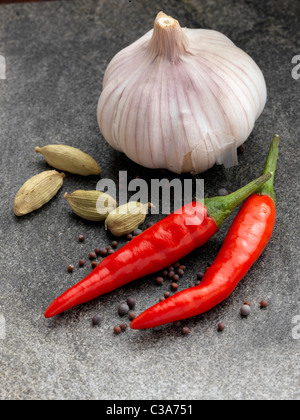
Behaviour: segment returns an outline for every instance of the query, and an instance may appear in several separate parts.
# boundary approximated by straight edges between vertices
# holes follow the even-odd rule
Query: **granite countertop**
[[[6,80],[0,80],[1,203],[0,208],[1,279],[0,288],[0,399],[300,399],[299,341],[295,323],[299,314],[299,153],[297,149],[300,136],[299,115],[300,81],[292,78],[292,57],[300,53],[299,36],[299,2],[291,0],[281,1],[236,0],[170,1],[77,0],[71,1],[0,5],[0,54],[6,58]],[[13,198],[25,180],[48,167],[40,156],[34,153],[34,147],[54,143],[62,143],[81,148],[97,158],[103,169],[102,176],[117,180],[119,170],[128,170],[130,178],[140,174],[148,180],[160,171],[145,170],[114,150],[104,141],[97,126],[96,107],[106,66],[117,52],[151,29],[156,13],[161,10],[178,18],[182,26],[208,28],[221,31],[252,56],[264,72],[268,88],[268,103],[249,139],[238,166],[224,171],[219,166],[203,174],[207,195],[214,195],[222,187],[232,190],[258,176],[263,166],[271,139],[275,133],[280,134],[282,141],[276,181],[278,216],[275,232],[265,252],[228,300],[208,313],[184,322],[191,330],[190,336],[184,336],[173,326],[167,326],[158,331],[128,331],[117,337],[111,328],[121,322],[117,312],[118,304],[132,295],[137,301],[136,313],[139,313],[157,301],[167,287],[159,288],[153,282],[154,276],[147,277],[53,319],[45,320],[42,314],[52,300],[90,271],[89,264],[80,270],[76,263],[96,247],[109,244],[113,237],[104,231],[103,224],[87,223],[72,214],[62,195],[80,188],[95,188],[98,179],[68,176],[60,193],[39,211],[22,218],[13,215]],[[206,246],[181,260],[187,267],[186,274],[180,283],[180,290],[185,289],[216,255],[232,219]],[[245,300],[251,301],[253,307],[250,318],[242,319],[238,311]],[[91,328],[91,318],[97,313],[101,314],[102,320],[100,327]],[[259,303],[264,298],[270,303],[268,310],[260,310]],[[226,330],[220,335],[216,327],[221,320],[227,325]],[[73,274],[68,274],[66,268],[71,262],[76,268]],[[85,234],[85,243],[79,243],[78,234]],[[156,215],[146,219],[156,221]]]

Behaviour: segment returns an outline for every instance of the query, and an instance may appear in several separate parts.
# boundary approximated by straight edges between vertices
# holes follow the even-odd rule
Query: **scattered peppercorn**
[[[173,291],[177,291],[178,289],[178,284],[177,283],[173,283],[171,284],[171,288]]]
[[[93,261],[91,264],[91,266],[94,270],[98,265],[97,261]]]
[[[251,303],[249,301],[245,301],[244,304],[249,306],[250,307],[251,307]]]
[[[240,312],[243,317],[247,317],[249,316],[251,312],[251,308],[247,305],[243,305],[241,308]]]
[[[169,272],[174,271],[174,267],[173,266],[169,266],[167,269]]]
[[[119,334],[120,334],[122,330],[121,330],[120,326],[116,326],[115,328],[114,326],[114,333],[118,335]]]
[[[129,320],[132,321],[136,318],[136,314],[132,311],[130,311],[128,315],[129,315]]]
[[[182,269],[178,269],[176,273],[178,275],[181,277],[184,276],[184,270]]]
[[[126,240],[129,241],[131,241],[133,239],[133,235],[131,234],[127,234],[126,236]]]
[[[195,283],[195,286],[199,286],[201,283],[200,279],[199,281],[198,279]]]
[[[85,238],[84,235],[80,234],[82,235],[79,235],[79,240],[80,242],[84,242]]]
[[[266,308],[268,305],[268,303],[264,300],[260,302],[261,309],[262,308]]]
[[[153,227],[152,226],[156,223],[153,222],[148,222],[147,224],[147,228]]]
[[[159,302],[161,302],[165,300],[164,296],[163,298],[162,296],[160,299],[159,297]]]
[[[186,266],[185,265],[181,265],[180,264],[179,269],[185,271],[186,270]]]
[[[142,232],[142,230],[140,229],[136,229],[132,234],[134,235],[132,236],[137,236],[141,234]]]
[[[160,286],[163,285],[164,281],[165,280],[161,277],[157,277],[155,280],[156,284]]]
[[[85,265],[85,260],[81,259],[80,261],[79,259],[79,266],[82,267]]]
[[[72,273],[74,270],[74,266],[73,265],[69,265],[68,268],[68,272]]]
[[[242,144],[238,149],[239,152],[241,153],[245,153],[246,148],[244,144]]]
[[[124,316],[124,315],[128,314],[129,310],[129,306],[125,303],[123,303],[119,305],[118,309],[118,313],[120,316]]]
[[[197,274],[197,278],[198,280],[202,280],[204,276],[204,273],[202,272],[198,272]]]
[[[222,322],[218,324],[218,329],[221,333],[222,332],[224,331],[226,327],[224,323],[222,323]]]
[[[97,248],[94,250],[96,255],[100,255],[101,253],[101,249],[99,248]]]
[[[173,276],[175,275],[175,272],[173,271],[169,271],[168,275],[168,279],[169,277],[170,279],[174,277]]]
[[[164,295],[165,299],[169,298],[171,295],[171,293],[167,291],[163,293],[165,294]]]
[[[97,258],[97,257],[95,252],[90,252],[89,255],[89,259],[92,259],[90,260],[95,259]]]
[[[174,274],[173,278],[172,278],[175,283],[179,281],[180,278],[178,274]]]
[[[168,275],[168,271],[166,270],[165,269],[162,273],[163,278],[164,277],[167,277]]]
[[[229,194],[227,190],[228,189],[222,188],[218,190],[218,195],[221,196],[227,196]]]
[[[177,269],[180,267],[180,263],[178,262],[177,262],[174,264],[174,268]]]
[[[109,249],[108,251],[108,255],[110,255],[114,254],[115,251],[113,249]]]
[[[127,324],[126,323],[122,323],[121,325],[120,323],[120,327],[122,331],[126,331],[127,329]]]
[[[118,245],[118,242],[117,241],[113,241],[111,245],[113,249],[116,249]]]
[[[187,327],[183,327],[182,329],[182,333],[183,335],[187,335],[190,334],[190,329]]]
[[[98,314],[96,315],[92,318],[92,322],[93,326],[96,326],[100,324],[101,320],[100,314],[99,316]]]
[[[132,309],[135,308],[136,304],[136,300],[134,298],[130,297],[127,299],[127,305],[130,306],[128,307]]]
[[[102,248],[100,251],[100,255],[103,257],[105,257],[108,253],[107,249],[106,248]]]

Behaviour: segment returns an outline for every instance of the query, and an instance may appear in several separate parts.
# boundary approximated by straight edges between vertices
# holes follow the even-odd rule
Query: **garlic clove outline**
[[[134,43],[117,54],[107,68],[103,82],[103,90],[99,100],[97,112],[99,127],[104,137],[111,146],[124,153],[135,162],[148,168],[165,168],[177,173],[186,172],[201,173],[217,164],[223,164],[227,167],[237,164],[237,148],[246,141],[253,129],[256,120],[263,111],[267,96],[266,84],[262,72],[254,61],[243,51],[237,47],[223,34],[210,30],[181,28],[177,20],[160,12],[155,21],[154,28]]]

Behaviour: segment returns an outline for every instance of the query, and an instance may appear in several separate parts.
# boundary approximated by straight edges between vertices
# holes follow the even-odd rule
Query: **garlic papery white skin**
[[[224,35],[216,31],[201,29],[182,29],[177,21],[161,12],[156,17],[154,29],[116,55],[108,66],[104,77],[102,93],[99,100],[97,113],[99,126],[104,137],[111,146],[124,153],[131,159],[139,164],[149,168],[165,168],[177,173],[186,172],[200,173],[210,168],[215,164],[223,164],[227,167],[237,164],[237,148],[246,141],[265,105],[267,94],[265,81],[262,72],[253,60],[243,51],[237,47]]]

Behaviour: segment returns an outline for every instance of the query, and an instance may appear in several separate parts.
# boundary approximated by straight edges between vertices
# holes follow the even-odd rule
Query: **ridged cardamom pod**
[[[131,233],[141,225],[145,220],[148,208],[155,207],[150,203],[146,204],[142,204],[139,202],[130,202],[117,208],[108,215],[105,222],[105,228],[110,230],[113,235],[119,237]]]
[[[109,195],[105,193],[98,191],[94,190],[90,191],[78,190],[70,194],[66,193],[64,197],[68,202],[74,213],[80,217],[86,220],[93,221],[101,221],[105,220],[109,213],[114,210],[117,206],[116,201]]]
[[[57,169],[79,175],[85,176],[94,175],[98,175],[101,173],[101,169],[95,160],[89,155],[76,148],[70,146],[62,145],[48,145],[41,148],[36,146],[35,151],[37,153],[41,153],[49,165]]]
[[[57,193],[62,186],[65,175],[64,173],[60,173],[54,170],[49,171],[45,171],[33,177],[26,182],[20,189],[17,194],[15,198],[14,205],[14,213],[18,216],[22,216],[27,214],[33,211],[38,209],[51,200]]]

